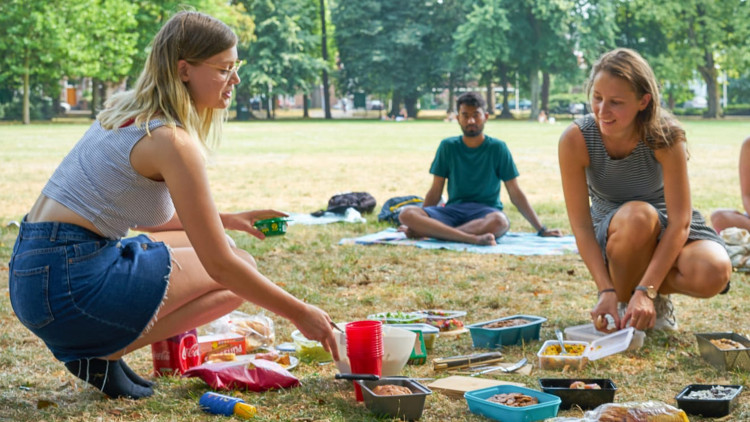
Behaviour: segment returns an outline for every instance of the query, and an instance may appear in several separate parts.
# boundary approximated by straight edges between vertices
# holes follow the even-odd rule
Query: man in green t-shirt
[[[541,222],[518,184],[517,178],[519,174],[507,145],[502,141],[483,134],[484,125],[488,117],[484,101],[478,93],[468,92],[457,98],[458,120],[464,135],[444,139],[438,149],[430,170],[434,177],[432,186],[427,193],[422,207],[407,207],[400,214],[401,229],[410,237],[431,237],[439,239],[483,245],[495,245],[497,239],[507,232],[510,226],[509,220],[503,212],[503,205],[500,199],[501,182],[504,183],[512,202],[540,236],[562,236],[560,229],[548,229]],[[448,200],[444,207],[438,206],[447,179]]]

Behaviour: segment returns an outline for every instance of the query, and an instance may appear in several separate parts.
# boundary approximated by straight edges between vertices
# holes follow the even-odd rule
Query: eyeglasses
[[[238,72],[241,66],[245,64],[245,60],[238,60],[230,67],[228,67],[207,62],[202,62],[202,64],[206,65],[212,68],[220,70],[222,75],[224,76],[225,80],[229,80],[233,74]]]

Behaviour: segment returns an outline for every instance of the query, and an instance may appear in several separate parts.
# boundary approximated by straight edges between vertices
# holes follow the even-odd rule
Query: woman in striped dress
[[[722,241],[698,212],[692,209],[687,171],[687,151],[684,131],[670,114],[661,108],[657,82],[649,65],[636,51],[617,49],[603,55],[593,66],[588,83],[588,91],[593,113],[577,120],[566,129],[559,142],[559,159],[563,188],[569,220],[581,255],[597,286],[599,298],[590,315],[595,324],[602,332],[632,326],[637,329],[676,329],[676,321],[668,294],[677,293],[705,299],[727,290],[731,264]],[[607,314],[614,318],[614,328],[605,329],[602,322]]]

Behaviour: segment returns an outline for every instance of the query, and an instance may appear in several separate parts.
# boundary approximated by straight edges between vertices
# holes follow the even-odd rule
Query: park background
[[[5,123],[0,123],[0,404],[0,421],[78,420],[155,421],[215,420],[198,410],[197,399],[208,387],[197,379],[159,378],[155,396],[142,401],[108,400],[72,377],[14,317],[9,300],[7,263],[18,231],[10,222],[22,219],[58,163],[86,130],[92,110],[64,110],[69,87],[96,110],[115,89],[131,85],[139,73],[151,38],[165,20],[183,4],[225,19],[241,36],[242,80],[221,147],[210,158],[209,173],[216,202],[225,211],[271,207],[290,212],[311,212],[325,207],[328,197],[343,190],[369,191],[381,205],[389,197],[410,194],[424,195],[430,184],[428,169],[439,140],[459,133],[459,125],[442,121],[456,94],[470,89],[488,93],[495,104],[514,101],[516,91],[530,106],[506,107],[487,123],[486,132],[508,142],[521,173],[520,183],[546,225],[570,232],[561,191],[557,161],[557,139],[582,101],[585,77],[597,55],[615,46],[633,46],[651,61],[665,93],[665,105],[679,115],[687,130],[692,202],[706,217],[716,208],[740,208],[737,160],[740,143],[750,132],[747,118],[739,116],[748,100],[747,2],[543,1],[312,1],[292,0],[235,2],[213,1],[153,2],[105,1],[31,2],[8,0],[0,2],[0,106]],[[546,317],[541,340],[552,338],[554,329],[585,323],[597,296],[588,272],[577,254],[548,257],[492,256],[380,246],[338,246],[339,239],[371,233],[389,227],[366,214],[367,223],[291,227],[287,236],[262,241],[234,232],[238,244],[257,257],[260,270],[293,294],[327,310],[336,321],[353,320],[375,312],[437,307],[466,310],[468,323],[528,312]],[[539,377],[612,378],[618,387],[616,402],[658,400],[674,405],[674,395],[691,383],[748,385],[748,372],[716,370],[700,358],[693,333],[720,331],[750,332],[746,310],[750,293],[745,274],[734,273],[730,295],[704,300],[674,297],[680,329],[672,333],[651,333],[640,351],[614,356],[569,373],[536,370],[530,375],[492,375],[536,388]],[[259,408],[258,421],[354,421],[374,418],[354,402],[350,384],[333,380],[334,366],[301,365],[295,371],[303,387],[264,394],[237,393]],[[468,412],[465,403],[436,393],[429,397],[422,421],[485,420]],[[475,352],[467,335],[454,340],[439,339],[430,358]],[[502,349],[510,362],[525,357],[534,363],[541,341]],[[141,375],[151,373],[150,349],[142,348],[125,358]],[[728,420],[750,420],[750,399],[745,392]],[[277,342],[289,341],[293,325],[275,316]],[[514,231],[533,231],[513,206],[507,206]],[[545,91],[554,124],[538,124],[534,115],[544,108]],[[430,364],[405,368],[407,376],[434,377]],[[379,119],[404,107],[413,120],[398,122]],[[323,60],[320,6],[325,5],[327,60]],[[343,110],[340,98],[361,99],[364,93],[365,107]],[[255,314],[261,309],[246,303],[240,310]],[[24,96],[28,95],[28,125],[24,123]],[[329,79],[330,90],[322,90],[324,71]],[[80,84],[99,87],[84,93]],[[705,102],[694,101],[705,89]],[[333,119],[325,119],[328,103]]]

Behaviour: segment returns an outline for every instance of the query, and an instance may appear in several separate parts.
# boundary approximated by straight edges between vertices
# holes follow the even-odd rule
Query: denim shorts
[[[145,235],[115,240],[103,237],[77,225],[53,222],[27,223],[24,218],[12,253],[9,269],[9,288],[12,307],[21,323],[42,339],[57,359],[66,362],[84,358],[103,357],[119,351],[139,338],[158,311],[166,294],[171,269],[170,252],[165,243],[152,241]]]
[[[423,208],[429,217],[437,220],[451,227],[457,227],[473,220],[482,218],[491,213],[496,212],[503,212],[495,207],[488,206],[487,204],[468,202],[470,203],[465,203],[449,204],[445,206],[434,206]]]

